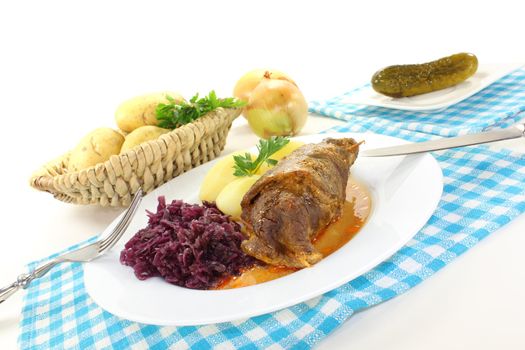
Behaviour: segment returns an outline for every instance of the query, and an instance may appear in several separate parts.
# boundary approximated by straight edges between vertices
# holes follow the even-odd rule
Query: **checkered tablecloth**
[[[82,264],[66,263],[57,266],[43,278],[34,281],[25,294],[19,343],[22,349],[74,348],[79,349],[119,348],[153,349],[180,348],[211,349],[307,349],[328,335],[355,312],[388,300],[419,284],[450,263],[482,239],[525,211],[525,156],[507,151],[494,151],[484,146],[433,152],[444,174],[444,191],[437,209],[423,229],[406,245],[391,257],[370,271],[338,288],[306,302],[273,313],[239,321],[202,326],[174,327],[163,327],[141,324],[122,319],[103,310],[90,299],[84,288]],[[384,117],[379,123],[358,123],[352,119],[348,124],[330,131],[376,132],[416,141],[426,140],[433,135],[411,131]]]

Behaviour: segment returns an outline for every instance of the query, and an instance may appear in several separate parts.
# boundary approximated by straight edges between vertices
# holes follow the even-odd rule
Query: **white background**
[[[340,1],[271,1],[143,1],[17,1],[0,3],[0,134],[2,206],[0,238],[0,286],[11,282],[27,262],[43,257],[100,231],[118,214],[119,210],[71,206],[31,189],[28,184],[29,175],[42,164],[72,148],[83,134],[98,126],[114,126],[113,112],[121,101],[137,94],[166,89],[178,90],[189,98],[194,92],[206,93],[214,88],[220,96],[229,95],[237,79],[249,69],[272,66],[291,75],[309,100],[329,97],[346,91],[368,80],[376,70],[390,64],[423,62],[461,51],[474,52],[481,62],[525,62],[525,43],[523,11],[518,7],[519,1],[476,2],[446,1],[367,1],[356,4]],[[525,219],[521,217],[507,228],[494,234],[429,280],[402,296],[354,316],[340,329],[320,344],[319,348],[396,349],[491,349],[495,348],[516,349],[525,347],[525,279],[523,254]],[[16,347],[17,323],[21,302],[20,294],[0,306],[0,349]],[[313,119],[305,131],[311,132],[331,123]],[[238,135],[247,131],[240,124]]]

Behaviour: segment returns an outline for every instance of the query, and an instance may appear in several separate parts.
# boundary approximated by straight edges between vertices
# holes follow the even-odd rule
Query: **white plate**
[[[434,92],[411,97],[399,98],[393,98],[380,94],[373,90],[371,86],[367,86],[352,93],[351,96],[346,97],[340,102],[352,104],[376,106],[395,109],[414,111],[426,111],[444,109],[465,99],[473,95],[502,77],[521,67],[524,63],[507,63],[505,64],[480,64],[476,73],[471,77],[465,81],[455,86]]]
[[[372,197],[372,211],[367,223],[353,239],[337,251],[314,266],[266,283],[237,289],[204,291],[187,289],[169,284],[157,277],[142,282],[136,278],[131,267],[120,265],[119,254],[125,242],[139,229],[145,226],[147,221],[143,209],[156,210],[158,195],[165,195],[167,200],[182,199],[188,202],[198,202],[198,191],[203,177],[215,161],[209,162],[176,178],[145,197],[137,214],[126,233],[117,246],[105,256],[84,265],[84,278],[87,291],[93,300],[106,310],[123,318],[147,324],[164,325],[195,325],[237,320],[267,313],[305,301],[335,288],[361,275],[392,255],[414,236],[427,221],[435,209],[441,196],[443,184],[441,168],[429,153],[405,157],[359,158],[352,168],[353,176],[367,185]],[[357,140],[366,140],[364,147],[381,147],[405,143],[400,139],[374,134],[352,134],[311,135],[297,138],[307,142],[318,142],[327,137],[353,137]],[[111,230],[114,223],[103,234]]]

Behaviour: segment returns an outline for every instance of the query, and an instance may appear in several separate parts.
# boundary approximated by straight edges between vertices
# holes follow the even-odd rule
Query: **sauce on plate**
[[[346,197],[341,216],[338,220],[330,224],[315,237],[313,241],[314,246],[325,258],[340,248],[354,237],[364,225],[371,211],[371,198],[369,192],[363,184],[351,177],[347,184]],[[243,287],[257,284],[273,280],[290,274],[298,270],[293,268],[265,265],[257,265],[245,271],[239,276],[227,279],[215,289],[229,289]]]

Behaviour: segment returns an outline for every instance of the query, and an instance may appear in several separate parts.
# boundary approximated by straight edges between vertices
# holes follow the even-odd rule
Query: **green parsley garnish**
[[[250,176],[256,173],[262,164],[266,163],[270,165],[275,165],[278,161],[270,158],[273,154],[285,146],[290,141],[288,137],[277,136],[279,137],[272,136],[267,140],[260,139],[257,148],[259,153],[256,159],[253,162],[250,153],[246,153],[243,155],[237,155],[233,157],[235,162],[234,167],[234,176],[242,177],[243,176]]]
[[[236,108],[243,107],[246,103],[235,98],[226,98],[218,99],[214,91],[211,91],[208,95],[202,98],[197,94],[192,97],[189,102],[180,102],[167,95],[166,97],[169,103],[160,103],[156,109],[156,115],[159,127],[169,129],[174,129],[191,122],[195,120],[209,112],[214,110],[219,107],[228,108]]]

